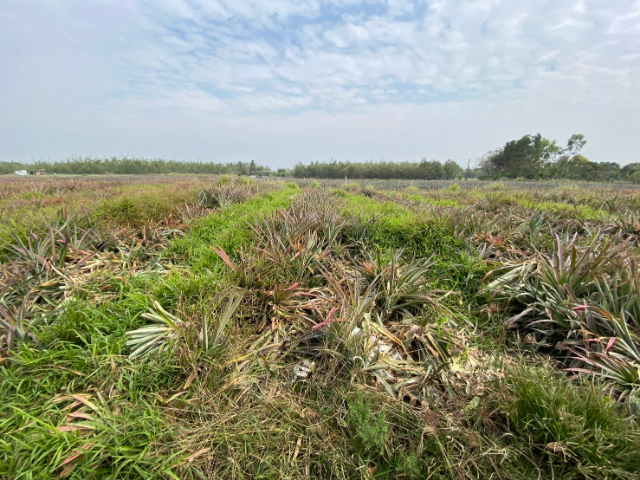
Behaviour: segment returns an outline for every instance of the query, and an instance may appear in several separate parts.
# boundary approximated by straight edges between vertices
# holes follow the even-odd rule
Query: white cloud
[[[0,102],[7,113],[0,120],[0,156],[22,158],[76,154],[105,154],[122,153],[218,159],[249,155],[273,165],[328,157],[414,159],[424,156],[451,157],[464,162],[514,137],[537,132],[559,140],[579,130],[590,140],[586,152],[596,160],[637,161],[635,143],[622,133],[640,127],[636,112],[640,103],[640,2],[596,0],[558,2],[551,0],[507,1],[305,0],[294,2],[282,0],[103,0],[98,2],[25,0],[0,7],[0,70],[11,73],[0,76]]]

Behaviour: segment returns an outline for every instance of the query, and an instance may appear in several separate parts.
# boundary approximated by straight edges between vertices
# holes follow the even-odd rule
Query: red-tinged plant
[[[213,247],[214,251],[231,270],[235,275],[239,286],[243,288],[250,289],[257,285],[258,277],[254,264],[245,254],[241,249],[240,254],[240,259],[237,263],[232,261],[228,254],[224,250],[221,246]]]

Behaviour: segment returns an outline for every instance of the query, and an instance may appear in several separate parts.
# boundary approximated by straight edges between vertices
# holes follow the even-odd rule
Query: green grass
[[[572,384],[561,378],[556,373],[545,367],[516,368],[507,379],[506,386],[509,398],[506,413],[509,427],[518,437],[526,440],[552,475],[561,478],[633,478],[640,469],[640,458],[637,454],[637,446],[640,439],[637,422],[627,418],[623,407],[609,397],[601,385],[588,381]]]
[[[297,193],[297,185],[296,188],[287,188],[267,193],[251,199],[244,203],[231,206],[206,217],[198,219],[191,227],[187,235],[173,244],[172,251],[178,256],[180,261],[186,261],[194,271],[200,273],[206,270],[215,272],[222,268],[222,262],[212,249],[217,246],[222,246],[226,251],[236,252],[240,249],[249,247],[249,236],[245,225],[260,216],[268,214],[289,204],[291,196]]]

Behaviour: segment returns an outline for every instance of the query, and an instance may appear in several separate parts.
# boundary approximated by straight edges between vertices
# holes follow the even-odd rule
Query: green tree
[[[444,176],[447,179],[453,179],[460,178],[464,174],[464,170],[453,160],[450,159],[445,162],[443,166]]]
[[[582,149],[587,142],[583,134],[574,134],[568,139],[567,146],[565,150],[570,157],[572,157],[580,153]]]
[[[427,180],[439,179],[443,178],[444,172],[442,164],[434,160],[430,161],[423,159],[419,165],[419,174],[418,178],[429,179]],[[399,178],[405,178],[404,176]]]
[[[640,169],[640,163],[631,163],[621,168],[620,173],[622,178],[628,177],[629,176],[633,174],[636,170]]]
[[[587,143],[583,134],[573,134],[567,142],[567,145],[562,153],[559,157],[555,165],[552,170],[552,176],[559,178],[571,178],[567,175],[575,175],[575,169],[581,165],[586,166],[586,164],[578,159],[578,162],[571,162],[577,156],[578,156],[585,144]],[[569,172],[573,169],[573,173]]]
[[[504,177],[509,178],[566,178],[600,180],[608,181],[617,179],[620,175],[619,166],[613,162],[599,164],[592,162],[579,154],[587,142],[583,134],[574,134],[568,139],[566,147],[562,148],[553,141],[538,135],[526,135],[520,139],[507,142],[503,148],[489,153],[480,159],[480,166],[486,176],[494,178]]]
[[[52,162],[48,161],[39,161],[32,163],[10,162],[0,162],[0,173],[12,173],[16,170],[33,170],[44,169],[47,173],[66,174],[124,174],[128,175],[143,174],[168,174],[172,173],[189,174],[213,174],[240,173],[246,171],[246,164],[240,162],[236,164],[228,163],[224,164],[208,162],[183,162],[174,160],[133,158],[125,157],[98,158],[86,157],[72,157],[65,160]],[[252,168],[256,171],[268,170],[268,168],[258,165],[254,162]]]

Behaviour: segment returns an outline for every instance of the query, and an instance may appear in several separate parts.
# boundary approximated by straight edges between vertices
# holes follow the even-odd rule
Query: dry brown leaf
[[[79,412],[73,412],[68,414],[68,418],[80,418],[85,419],[91,421],[95,420],[95,417],[87,413]]]
[[[467,445],[471,448],[476,448],[480,446],[481,444],[481,439],[479,435],[475,432],[470,432],[467,439]]]
[[[185,459],[187,462],[191,462],[197,458],[198,457],[210,451],[212,449],[209,447],[207,447],[200,450],[199,450]]]
[[[70,473],[75,466],[75,463],[71,464],[70,463],[86,452],[81,451],[77,451],[62,462],[58,467],[58,468],[68,464],[70,464],[60,473],[59,477],[62,477]],[[89,443],[80,448],[83,450],[88,450],[91,446]]]
[[[82,403],[86,406],[95,411],[97,411],[100,409],[96,405],[89,400],[90,396],[91,395],[83,394],[73,394],[75,395],[71,395],[71,397],[78,401]]]
[[[184,386],[183,385],[183,390],[187,390],[191,384],[195,379],[197,376],[197,372],[194,370],[190,375],[187,380]]]
[[[425,423],[429,426],[435,428],[439,426],[440,420],[440,415],[435,412],[431,411],[427,411],[425,414]]]
[[[293,467],[294,464],[296,459],[299,454],[301,447],[302,440],[303,436],[301,435],[300,435],[296,443],[296,449],[295,447],[294,453],[291,460],[291,466]]]
[[[92,426],[81,424],[70,424],[65,426],[57,427],[58,432],[70,432],[78,430],[89,431],[96,430],[96,428]]]

